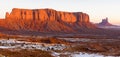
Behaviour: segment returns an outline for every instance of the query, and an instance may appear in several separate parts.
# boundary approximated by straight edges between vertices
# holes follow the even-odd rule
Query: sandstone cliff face
[[[89,22],[89,18],[88,14],[80,12],[66,12],[58,11],[51,9],[22,9],[14,8],[10,14],[8,13],[6,13],[6,17],[4,21],[3,20],[1,24],[0,22],[0,26],[11,29],[12,30],[25,30],[32,31],[47,32],[74,32],[78,31],[82,28],[94,28],[96,27]],[[2,25],[3,24],[5,25]]]

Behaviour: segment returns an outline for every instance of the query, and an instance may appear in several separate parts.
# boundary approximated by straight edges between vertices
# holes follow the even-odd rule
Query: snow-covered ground
[[[15,39],[1,39],[0,42],[0,48],[5,48],[3,49],[10,48],[15,48],[28,49],[38,49],[47,51],[50,50],[62,50],[67,47],[63,44],[49,44],[43,43],[29,42],[23,41],[19,41]]]
[[[14,48],[14,47],[2,46],[0,46],[0,48],[5,48],[3,49],[10,48]]]
[[[78,53],[80,54],[75,54],[71,56],[74,57],[115,57],[113,56],[106,56],[98,54],[94,54],[82,53]]]
[[[106,56],[98,54],[92,54],[80,52],[81,53],[71,53],[67,52],[63,53],[59,53],[53,52],[53,54],[52,55],[56,57],[61,57],[59,55],[61,54],[68,55],[68,57],[116,57],[114,56]]]
[[[47,51],[50,50],[62,50],[66,48],[67,46],[63,44],[49,44],[43,43],[29,42],[23,41],[19,41],[15,39],[1,39],[0,42],[0,48],[4,49],[15,48],[28,49],[38,49]],[[58,53],[53,51],[52,54],[52,55],[56,57],[60,57],[60,54],[70,55],[68,56],[73,57],[115,57],[113,56],[106,56],[98,54],[91,54],[80,52],[74,53],[66,52],[62,53]],[[84,41],[84,40],[85,39],[81,40]]]
[[[92,40],[92,39],[80,38],[65,38],[63,39],[69,41],[74,42],[78,42],[76,41],[81,42],[87,42]],[[60,38],[58,39],[62,39],[64,38]]]

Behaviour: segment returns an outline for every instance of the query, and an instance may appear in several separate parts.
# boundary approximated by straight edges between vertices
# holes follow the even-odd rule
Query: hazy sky
[[[33,9],[37,8],[35,9],[46,8],[50,8],[55,9],[61,11],[77,12],[84,12],[90,15],[90,21],[96,23],[100,22],[102,18],[108,17],[110,22],[114,24],[120,24],[120,0],[0,0],[0,16],[2,19],[5,15],[5,12],[11,12],[11,9],[14,8],[24,8]]]

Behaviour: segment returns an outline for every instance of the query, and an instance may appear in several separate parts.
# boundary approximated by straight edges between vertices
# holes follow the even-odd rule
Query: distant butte
[[[105,19],[102,19],[102,22],[98,23],[97,26],[112,26],[114,25],[110,24],[108,20],[110,20],[106,17]]]
[[[18,30],[31,31],[46,32],[79,32],[80,29],[87,28],[97,28],[94,25],[90,23],[89,19],[89,15],[85,13],[79,12],[67,12],[57,11],[53,9],[22,9],[16,8],[12,9],[12,12],[10,13],[7,12],[6,14],[6,18],[3,20],[4,19],[0,20],[0,27],[12,30]]]

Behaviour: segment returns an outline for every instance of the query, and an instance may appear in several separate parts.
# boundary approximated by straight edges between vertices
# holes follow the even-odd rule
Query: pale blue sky
[[[0,0],[0,16],[2,19],[5,15],[5,12],[11,12],[11,9],[14,8],[22,8],[35,9],[46,8],[50,8],[55,9],[61,11],[77,12],[84,12],[89,14],[90,16],[90,21],[96,23],[100,22],[102,18],[108,17],[110,22],[114,24],[120,24],[120,0]]]

